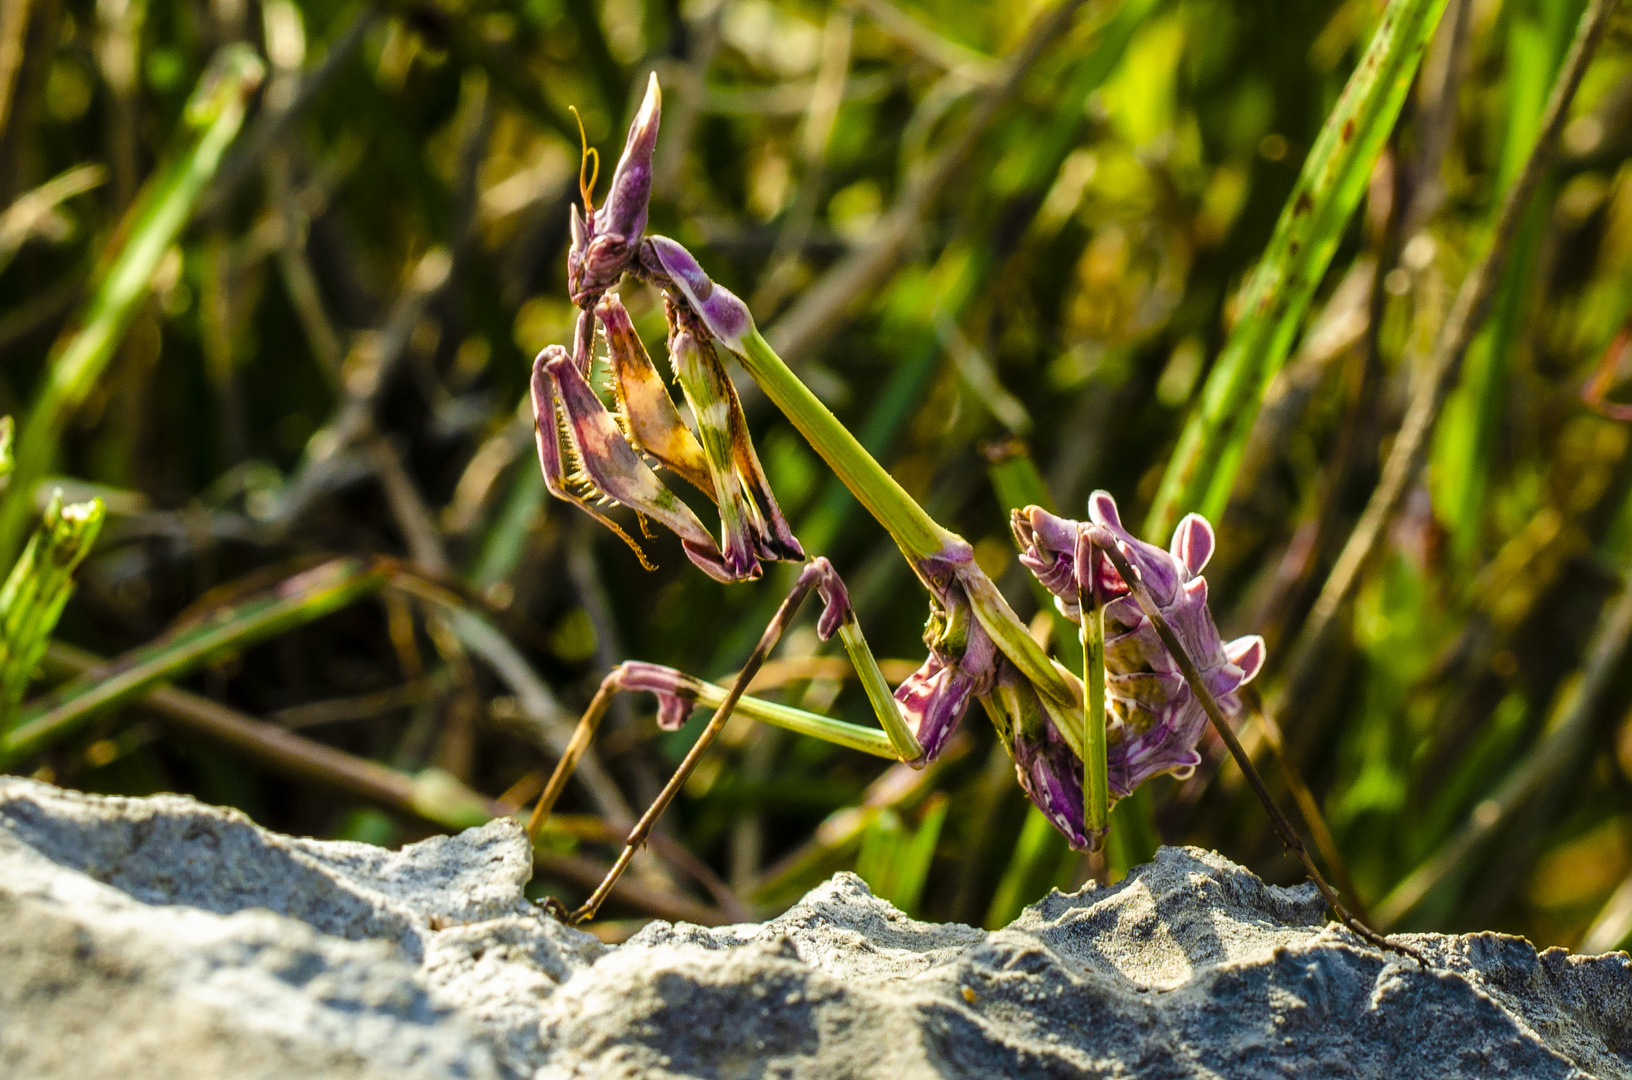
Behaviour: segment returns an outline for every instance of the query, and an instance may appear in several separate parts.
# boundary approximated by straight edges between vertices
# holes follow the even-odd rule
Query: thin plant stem
[[[19,197],[0,216],[0,272],[7,268],[19,248],[35,234],[53,215],[61,204],[102,184],[107,177],[107,169],[97,164],[82,164],[71,168]]]
[[[410,774],[320,743],[195,694],[162,685],[133,700],[133,704],[156,717],[165,726],[221,744],[275,773],[343,793],[403,816],[453,830],[476,826],[504,815],[503,808],[438,769]],[[731,920],[728,914],[643,882],[620,881],[612,896],[628,907],[654,917],[714,926]],[[587,888],[602,880],[607,867],[589,858],[558,853],[534,846],[534,864],[540,874]],[[52,643],[45,654],[45,668],[57,674],[82,675],[103,669],[107,660],[63,643]]]
[[[885,0],[848,0],[847,5],[865,14],[885,33],[921,57],[950,72],[957,72],[976,82],[989,82],[994,79],[998,65],[992,58],[954,41],[920,22]]]
[[[1308,875],[1341,923],[1368,943],[1413,958],[1425,969],[1430,966],[1426,957],[1419,951],[1405,944],[1393,941],[1371,929],[1353,915],[1321,874],[1295,830],[1277,805],[1194,662],[1147,588],[1116,544],[1115,535],[1097,525],[1090,534],[1096,546],[1101,547],[1133,594],[1145,617],[1149,619],[1214,728],[1247,778],[1285,846],[1297,856]]]
[[[23,59],[23,46],[27,31],[33,0],[0,0],[0,133],[4,133],[9,118],[16,77]]]
[[[1632,636],[1632,580],[1628,581],[1612,604],[1606,605],[1590,644],[1580,678],[1567,688],[1556,721],[1522,763],[1476,808],[1462,828],[1400,882],[1378,905],[1375,913],[1380,925],[1393,926],[1412,912],[1433,890],[1450,877],[1534,796],[1578,759],[1592,730],[1592,724],[1615,677],[1624,670],[1622,663]]]
[[[15,726],[0,739],[0,765],[7,765],[41,749],[76,730],[95,715],[214,659],[317,619],[381,588],[391,579],[388,561],[343,558],[328,562],[289,579],[270,590],[216,611],[125,655],[93,673],[83,675],[21,710]]]
[[[975,104],[964,130],[906,183],[905,189],[887,214],[877,223],[867,244],[837,263],[770,328],[779,349],[796,363],[802,362],[840,325],[853,305],[884,283],[907,254],[924,221],[942,195],[964,173],[971,156],[1001,112],[1021,92],[1026,76],[1049,47],[1064,38],[1083,0],[1063,0],[1037,15],[1020,44],[1003,60],[1001,76],[993,81]]]

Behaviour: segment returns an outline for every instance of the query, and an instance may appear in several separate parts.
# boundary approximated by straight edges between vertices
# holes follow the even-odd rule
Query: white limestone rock
[[[1410,937],[1435,963],[1427,972],[1327,924],[1312,888],[1276,889],[1211,852],[1168,848],[1117,886],[1046,897],[1001,932],[913,921],[872,895],[856,876],[841,873],[769,923],[719,928],[654,923],[617,949],[547,919],[521,895],[531,864],[521,827],[508,820],[390,852],[364,845],[288,838],[258,828],[240,814],[176,796],[110,800],[0,777],[0,1076],[24,1078],[252,1078],[883,1077],[894,1080],[940,1077],[1594,1077],[1632,1080],[1632,963],[1624,953],[1582,958],[1496,934]]]

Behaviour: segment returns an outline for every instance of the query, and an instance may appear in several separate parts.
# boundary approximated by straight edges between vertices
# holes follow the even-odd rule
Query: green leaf
[[[855,872],[866,881],[874,894],[909,914],[917,912],[949,804],[949,798],[943,793],[938,793],[926,804],[921,822],[916,829],[909,829],[894,810],[884,809],[875,815],[864,833]]]
[[[215,660],[319,618],[381,588],[391,577],[389,562],[344,558],[327,562],[233,605],[225,606],[64,685],[28,707],[18,716],[16,724],[0,741],[0,768],[71,733],[98,713]]]
[[[1312,297],[1324,275],[1368,181],[1373,166],[1397,118],[1422,57],[1445,6],[1445,0],[1391,0],[1364,55],[1315,141],[1264,255],[1239,297],[1239,317],[1207,382],[1200,405],[1188,421],[1166,470],[1143,531],[1148,539],[1164,542],[1183,512],[1194,509],[1215,522],[1221,517],[1264,393],[1288,355]]]
[[[50,467],[61,431],[100,378],[145,296],[160,261],[188,221],[199,198],[243,122],[247,96],[260,82],[264,66],[249,47],[238,43],[220,50],[187,105],[184,128],[190,129],[186,144],[139,195],[102,256],[88,305],[76,321],[78,328],[53,355],[47,375],[23,426],[12,483],[6,499],[0,505],[0,556],[9,557],[16,551],[33,512],[33,491]]]
[[[74,572],[93,546],[104,517],[103,504],[99,499],[63,507],[60,491],[54,495],[30,541],[0,591],[0,731],[7,730],[74,587]]]
[[[1071,851],[1065,838],[1043,813],[1034,806],[1028,806],[1026,819],[1014,851],[985,917],[984,926],[990,930],[1001,929],[1017,918],[1026,905],[1041,897],[1051,887],[1069,884],[1069,872],[1076,864],[1077,856]]]

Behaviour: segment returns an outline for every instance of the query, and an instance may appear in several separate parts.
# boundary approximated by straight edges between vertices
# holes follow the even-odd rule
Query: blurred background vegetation
[[[1039,610],[1008,533],[1008,508],[1045,497],[1071,515],[1101,486],[1143,521],[1305,158],[1383,14],[1378,0],[1014,0],[519,0],[0,0],[0,408],[19,422],[18,468],[0,522],[8,559],[53,491],[106,504],[106,521],[0,757],[6,770],[101,793],[188,792],[286,832],[396,844],[512,811],[533,798],[603,673],[632,657],[722,680],[740,665],[792,578],[724,588],[694,571],[670,538],[654,541],[655,573],[579,511],[544,496],[524,393],[533,353],[571,338],[564,260],[580,165],[574,106],[610,168],[649,70],[665,85],[651,228],[679,239],[750,306],[784,357],[935,517],[962,532],[1023,617]],[[1583,0],[1450,0],[1285,367],[1266,388],[1220,526],[1210,596],[1224,634],[1264,633],[1271,661],[1260,686],[1283,735],[1249,718],[1242,733],[1286,807],[1300,806],[1333,879],[1389,929],[1518,931],[1540,943],[1608,950],[1632,936],[1632,445],[1632,125],[1632,20],[1613,23],[1572,106],[1556,160],[1511,239],[1495,299],[1434,428],[1428,463],[1326,634],[1307,633],[1316,598],[1374,489],[1453,299],[1531,148]],[[833,870],[851,868],[913,915],[1001,926],[1051,887],[1118,878],[1164,842],[1206,845],[1282,884],[1302,876],[1215,738],[1194,778],[1156,781],[1116,808],[1105,854],[1074,854],[1023,798],[1002,745],[977,709],[940,762],[920,772],[737,719],[694,777],[598,929],[613,939],[653,916],[715,921],[775,913]],[[771,482],[806,549],[833,559],[892,681],[918,665],[927,602],[895,548],[746,379],[738,380]],[[580,900],[697,731],[659,732],[650,697],[622,696],[541,845],[534,890]],[[864,697],[804,617],[754,692],[870,724]],[[626,284],[621,293],[656,356],[664,325],[655,294]]]

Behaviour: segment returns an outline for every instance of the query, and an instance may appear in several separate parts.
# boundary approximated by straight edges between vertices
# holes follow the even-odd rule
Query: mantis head
[[[586,144],[580,174],[580,192],[583,203],[582,213],[574,206],[571,219],[572,241],[568,256],[568,285],[573,303],[587,310],[633,266],[645,231],[652,180],[652,164],[661,114],[661,92],[654,72],[649,80],[644,100],[628,132],[624,150],[613,174],[606,202],[598,210],[593,203],[594,172],[598,172],[599,156]],[[586,176],[592,162],[596,168]]]
[[[630,130],[605,203],[597,210],[592,201],[594,151],[587,147],[580,182],[584,211],[573,210],[568,274],[571,297],[581,310],[572,347],[550,346],[537,357],[532,387],[540,462],[550,493],[578,505],[620,536],[647,563],[636,540],[603,511],[609,502],[635,509],[643,529],[652,520],[677,534],[688,557],[714,579],[729,582],[758,578],[764,561],[803,560],[805,554],[780,511],[753,446],[738,397],[714,345],[738,346],[753,324],[745,304],[709,279],[685,247],[664,237],[646,236],[652,160],[660,118],[661,95],[654,75]],[[626,272],[663,290],[671,367],[697,425],[695,432],[684,422],[617,295],[609,292]],[[690,508],[666,487],[654,469],[666,466],[711,500],[721,512],[721,540],[717,544]],[[615,408],[609,410],[589,382],[597,340],[605,340]]]

